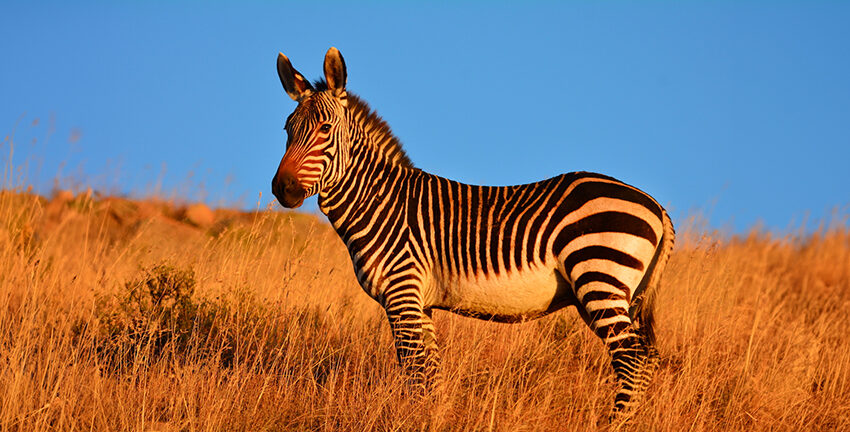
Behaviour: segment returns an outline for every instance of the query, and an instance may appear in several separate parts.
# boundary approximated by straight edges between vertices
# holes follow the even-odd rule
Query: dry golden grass
[[[214,226],[202,229],[183,222],[181,208],[163,203],[65,196],[51,201],[18,191],[0,192],[0,431],[92,430],[171,431],[241,430],[378,431],[414,430],[507,431],[602,430],[615,390],[605,349],[571,310],[515,326],[484,322],[437,312],[436,319],[443,349],[446,386],[421,403],[406,398],[383,311],[358,288],[342,244],[324,222],[310,215],[269,211],[246,214],[218,210]],[[626,429],[671,431],[850,430],[850,232],[840,227],[803,238],[772,238],[766,234],[724,240],[696,229],[682,229],[657,302],[659,348],[664,361],[649,390],[648,399]]]

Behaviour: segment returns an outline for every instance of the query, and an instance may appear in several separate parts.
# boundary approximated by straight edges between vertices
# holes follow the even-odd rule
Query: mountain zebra
[[[630,406],[644,390],[657,362],[653,325],[653,296],[674,241],[674,228],[664,209],[646,193],[607,176],[584,172],[569,173],[533,184],[502,187],[465,185],[414,168],[387,124],[359,98],[345,90],[347,71],[340,52],[331,47],[324,60],[325,79],[311,85],[281,53],[276,64],[285,92],[299,104],[286,120],[287,148],[272,182],[273,193],[284,207],[297,208],[306,197],[318,194],[318,203],[349,251],[359,283],[367,293],[385,308],[395,341],[399,361],[413,385],[425,390],[439,379],[439,354],[431,313],[434,308],[498,322],[517,322],[539,317],[568,306],[575,306],[583,319],[608,347],[619,386],[613,410],[614,417],[624,417]]]

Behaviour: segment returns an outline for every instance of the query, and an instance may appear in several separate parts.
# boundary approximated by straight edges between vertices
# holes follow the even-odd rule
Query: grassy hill
[[[573,311],[566,310],[537,321],[513,325],[484,322],[436,312],[447,386],[420,403],[406,398],[384,313],[356,284],[346,250],[323,219],[292,212],[265,211],[249,213],[169,203],[62,193],[50,199],[16,191],[0,191],[0,431],[97,430],[160,431],[233,430],[385,431],[424,430],[515,431],[602,430],[615,390],[606,351]],[[659,296],[657,329],[663,363],[649,390],[649,399],[626,429],[672,431],[849,430],[850,422],[850,232],[842,228],[821,231],[811,236],[775,238],[765,234],[725,238],[693,228],[682,229]]]

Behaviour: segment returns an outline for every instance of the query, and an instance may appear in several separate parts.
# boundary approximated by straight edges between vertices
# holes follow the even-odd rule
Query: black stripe
[[[430,236],[433,241],[429,241],[430,246],[434,259],[434,264],[440,268],[442,260],[441,246],[441,229],[442,231],[441,213],[439,209],[439,186],[438,181],[432,177],[428,179],[429,188],[428,193],[430,201],[432,215],[433,219],[430,225],[422,228],[432,230]]]
[[[498,265],[498,259],[500,248],[501,217],[500,214],[503,206],[498,205],[504,202],[502,195],[506,192],[507,188],[495,188],[490,190],[495,193],[492,202],[493,213],[490,222],[490,226],[486,228],[489,230],[490,244],[488,262],[493,274],[498,275],[502,269]]]
[[[457,194],[456,198],[458,210],[455,229],[457,233],[455,249],[458,252],[456,261],[458,274],[463,276],[466,271],[466,262],[465,258],[468,245],[467,238],[467,231],[465,227],[467,223],[468,215],[467,209],[468,203],[468,194],[466,194],[466,186],[461,184],[457,184]]]
[[[483,272],[486,273],[488,258],[487,238],[490,236],[490,231],[492,227],[487,221],[492,200],[492,188],[488,188],[482,188],[481,207],[481,211],[479,217],[479,221],[478,236],[480,240],[479,247],[479,265]]]
[[[619,321],[612,324],[604,326],[598,328],[594,331],[597,336],[604,339],[610,336],[615,336],[620,334],[623,332],[628,330],[631,324],[628,322],[623,321]],[[621,346],[623,342],[619,341],[614,343],[614,346]]]
[[[585,305],[592,301],[605,300],[623,300],[626,298],[621,294],[617,293],[613,293],[605,291],[588,291],[583,297],[581,302]]]
[[[451,193],[450,212],[448,216],[452,223],[452,229],[448,236],[449,241],[448,246],[453,259],[454,267],[450,271],[460,274],[459,246],[460,242],[458,238],[458,227],[461,222],[460,218],[460,210],[461,204],[459,198],[459,192],[458,183],[451,181],[450,180],[449,185]]]
[[[441,236],[441,243],[442,249],[439,254],[442,264],[450,271],[449,267],[450,265],[449,257],[450,251],[450,245],[449,238],[451,234],[448,232],[449,228],[449,223],[451,204],[449,201],[449,193],[448,191],[449,183],[448,179],[438,178],[440,189],[442,210],[436,214],[440,214]]]
[[[506,272],[510,272],[513,267],[512,254],[517,242],[513,232],[517,222],[518,213],[522,210],[522,205],[528,197],[529,192],[527,187],[522,187],[514,186],[510,188],[511,196],[505,206],[508,210],[505,219],[505,228],[504,226],[501,248],[503,264]]]
[[[526,245],[527,258],[530,262],[533,258],[533,253],[535,245],[539,245],[539,259],[541,262],[545,261],[545,256],[547,252],[545,246],[546,242],[541,242],[541,234],[543,225],[549,212],[554,208],[556,204],[562,197],[569,183],[564,176],[552,179],[549,181],[555,187],[551,191],[547,189],[548,196],[546,200],[542,205],[544,210],[531,222],[531,227],[530,232],[533,237]],[[558,222],[550,220],[550,224]]]
[[[627,213],[611,211],[598,213],[588,216],[565,227],[558,233],[553,245],[553,252],[557,257],[565,246],[575,239],[583,235],[608,232],[626,233],[646,239],[653,245],[657,245],[657,237],[651,226],[644,220]]]
[[[534,240],[538,234],[529,230],[529,238],[525,238],[525,232],[531,219],[538,209],[542,209],[553,183],[549,182],[541,182],[528,186],[533,189],[530,195],[530,200],[521,204],[524,212],[519,218],[517,224],[517,238],[514,242],[514,261],[517,268],[523,267],[522,257],[522,253],[525,248],[527,253],[526,258],[529,262],[532,260],[531,256],[532,252],[528,252],[528,248],[533,251]]]
[[[428,248],[421,248],[421,246],[425,245],[429,243],[428,232],[433,231],[429,228],[433,225],[429,215],[428,209],[431,205],[432,198],[425,179],[420,174],[417,178],[412,190],[422,191],[423,193],[417,194],[409,193],[411,204],[408,209],[408,220],[412,230],[416,231],[418,244],[422,250],[423,258],[428,257]],[[416,217],[417,215],[421,215],[422,221],[422,225],[420,226]],[[417,198],[420,202],[416,202]]]
[[[643,270],[644,267],[641,261],[626,253],[604,246],[589,246],[572,252],[565,260],[564,267],[567,275],[569,275],[577,264],[581,262],[593,259],[601,259],[611,261],[621,265],[629,267],[638,270]]]
[[[628,311],[624,308],[618,308],[610,308],[600,309],[589,313],[590,315],[591,321],[594,321],[611,318],[618,316],[628,316]]]
[[[466,210],[466,216],[464,220],[464,235],[466,242],[466,247],[464,248],[465,272],[469,275],[474,273],[475,262],[477,251],[475,248],[475,241],[477,237],[475,231],[475,220],[476,216],[473,210],[473,200],[477,198],[478,191],[475,187],[468,185],[464,185],[464,189],[466,196],[466,201],[463,203]]]
[[[651,198],[645,194],[621,183],[612,183],[592,181],[587,181],[576,186],[557,208],[549,224],[545,227],[541,236],[541,244],[546,246],[558,222],[562,220],[591,200],[602,197],[614,198],[639,204],[651,211],[660,219],[662,218],[662,211],[660,206]],[[576,175],[567,175],[562,178],[571,183],[583,178],[600,178],[608,180],[614,180],[609,177],[590,173],[573,173]],[[541,260],[545,257],[545,248],[541,248],[540,252]]]
[[[622,200],[639,204],[652,212],[660,219],[662,218],[661,208],[657,203],[644,193],[620,183],[612,183],[604,182],[588,181],[578,185],[571,191],[570,196],[569,203],[572,204],[563,210],[567,212],[564,216],[579,208],[585,203],[593,199],[604,197]]]
[[[476,274],[481,267],[480,262],[481,255],[484,245],[480,243],[482,238],[481,233],[481,194],[484,188],[478,187],[471,187],[470,192],[470,234],[470,245],[473,249],[470,250],[470,266],[472,274]]]
[[[585,294],[581,301],[585,307],[590,301],[608,299],[627,299],[630,293],[630,289],[623,283],[613,276],[599,272],[588,272],[581,275],[574,283],[574,287],[576,294],[585,285],[591,282],[600,282],[617,288],[622,294],[615,294],[602,291],[591,291]],[[628,314],[628,311],[622,308],[611,308],[595,311],[591,317],[592,321],[624,314]]]
[[[583,274],[576,279],[574,286],[577,293],[579,288],[591,282],[601,282],[617,288],[624,292],[625,296],[628,292],[628,287],[623,282],[612,276],[601,272],[591,271]]]

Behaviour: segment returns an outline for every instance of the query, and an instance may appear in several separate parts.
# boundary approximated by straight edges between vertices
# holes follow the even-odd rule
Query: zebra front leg
[[[406,375],[414,394],[421,396],[433,389],[438,382],[440,376],[439,369],[440,359],[430,309],[424,309],[419,302],[408,298],[407,301],[389,303],[385,308],[395,342],[399,364]]]
[[[423,337],[425,345],[426,356],[425,361],[425,370],[426,382],[430,387],[429,389],[435,388],[442,384],[441,361],[434,323],[432,317],[432,310],[429,308],[424,308],[425,319],[423,321]]]

